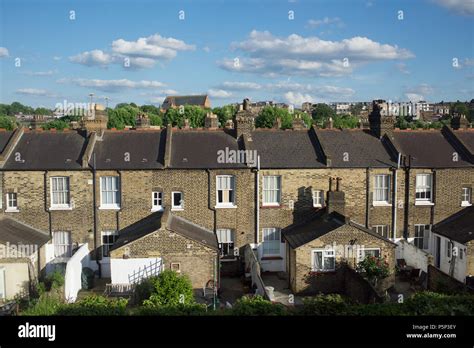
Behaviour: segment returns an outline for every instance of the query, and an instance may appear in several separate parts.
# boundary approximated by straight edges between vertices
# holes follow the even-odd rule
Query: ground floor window
[[[358,252],[358,260],[359,262],[363,260],[368,256],[372,256],[378,258],[379,258],[381,253],[379,248],[360,248]]]
[[[312,250],[312,271],[317,272],[326,272],[335,270],[335,254],[334,250],[330,249],[323,249],[319,250]]]
[[[230,229],[219,229],[216,231],[218,242],[218,244],[220,252],[221,257],[234,256],[234,240],[233,231]]]
[[[382,236],[386,238],[390,238],[390,230],[389,225],[374,225],[373,227],[373,231]]]
[[[263,228],[263,256],[280,256],[280,248],[281,240],[280,229],[276,228]]]
[[[71,233],[67,231],[56,231],[58,232],[53,232],[53,237],[54,253],[55,257],[71,257],[72,253],[72,248]]]
[[[109,257],[110,249],[118,238],[118,235],[116,231],[103,231],[102,234],[102,257]]]
[[[414,242],[415,246],[421,249],[425,250],[429,249],[429,240],[431,225],[418,224],[416,225],[415,226],[415,235]]]

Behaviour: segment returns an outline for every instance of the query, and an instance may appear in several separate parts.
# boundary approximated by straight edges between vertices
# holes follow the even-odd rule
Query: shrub
[[[301,309],[301,314],[306,315],[345,315],[349,314],[351,304],[349,300],[338,294],[329,294],[327,295],[319,295],[315,297],[309,298],[305,298],[303,302],[305,304]]]
[[[474,296],[462,294],[458,295],[451,295],[436,293],[427,291],[416,294],[405,302],[405,311],[413,315],[474,315]]]
[[[22,310],[20,313],[25,316],[42,316],[55,315],[63,303],[55,296],[52,294],[46,293],[42,295],[37,299],[31,300],[26,309]]]
[[[174,305],[153,306],[148,306],[140,307],[136,313],[137,315],[154,316],[189,316],[204,315],[208,315],[207,306],[204,304],[199,304],[195,303],[186,305],[182,304]]]
[[[126,315],[126,307],[128,303],[128,300],[123,298],[112,299],[101,296],[92,295],[72,304],[65,304],[59,307],[57,311],[57,315],[65,315],[88,316],[94,315],[103,316]]]
[[[45,278],[44,283],[48,291],[52,289],[57,289],[63,286],[65,281],[64,276],[60,271],[56,270],[56,271],[49,273]]]
[[[364,260],[360,261],[357,266],[357,270],[363,273],[363,275],[367,277],[369,281],[374,281],[386,278],[389,274],[389,267],[387,261],[381,258],[369,255],[364,258]]]
[[[138,285],[136,285],[134,293],[134,302],[138,304],[138,305],[142,305],[144,300],[145,300],[149,299],[153,292],[155,285],[156,281],[156,277],[151,277],[141,281]]]
[[[194,302],[193,288],[190,280],[187,275],[182,275],[170,270],[165,270],[156,277],[149,278],[153,285],[153,289],[149,299],[143,301],[143,305],[147,307],[152,307],[166,305],[193,304]],[[143,295],[146,295],[146,290],[144,285]]]
[[[285,307],[281,304],[275,304],[267,300],[260,296],[244,296],[237,301],[234,306],[232,310],[232,315],[245,316],[269,316],[284,315],[287,313]]]

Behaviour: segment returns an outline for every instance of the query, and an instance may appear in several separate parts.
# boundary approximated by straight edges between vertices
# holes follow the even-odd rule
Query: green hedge
[[[100,296],[92,295],[72,304],[64,304],[59,307],[56,313],[58,315],[83,316],[120,316],[127,315],[127,310],[126,308],[129,300],[121,298],[113,299]]]

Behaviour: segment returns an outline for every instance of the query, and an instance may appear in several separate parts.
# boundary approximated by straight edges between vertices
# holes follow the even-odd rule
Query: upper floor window
[[[263,205],[280,205],[281,191],[281,176],[263,176]]]
[[[326,272],[335,270],[335,251],[330,249],[321,249],[317,250],[312,250],[312,272]]]
[[[110,255],[110,249],[118,238],[118,234],[117,231],[104,231],[101,233],[102,239],[102,257],[109,257]]]
[[[432,174],[417,174],[416,177],[416,191],[415,202],[424,202],[431,203],[432,201]]]
[[[220,175],[216,177],[217,201],[217,206],[234,206],[235,202],[235,177],[230,175]]]
[[[173,191],[172,194],[172,210],[183,210],[184,208],[184,202],[183,193],[179,191]]]
[[[324,203],[324,191],[320,190],[313,190],[312,193],[313,207],[323,207]]]
[[[374,195],[373,199],[375,204],[377,203],[381,203],[388,204],[390,200],[390,175],[385,174],[381,174],[379,175],[375,175],[374,180]]]
[[[152,194],[152,211],[159,211],[163,210],[163,193],[159,191],[153,191]]]
[[[71,257],[72,253],[72,248],[71,233],[68,231],[61,231],[57,232],[53,232],[53,236],[54,254],[55,257]]]
[[[110,209],[116,209],[120,208],[120,194],[119,177],[115,176],[100,177],[101,201],[101,208]]]
[[[263,231],[263,256],[279,256],[280,254],[280,248],[281,240],[280,229],[276,228],[264,228]]]
[[[418,224],[419,225],[415,225],[415,234],[414,243],[417,248],[426,250],[429,249],[429,240],[431,227],[430,225]]]
[[[472,188],[470,187],[462,187],[462,193],[461,206],[470,206],[472,203]]]
[[[6,205],[7,203],[6,211],[9,212],[14,211],[14,212],[18,211],[17,193],[13,192],[10,192],[6,194]]]
[[[69,177],[51,177],[51,208],[70,208],[70,200],[69,181]]]

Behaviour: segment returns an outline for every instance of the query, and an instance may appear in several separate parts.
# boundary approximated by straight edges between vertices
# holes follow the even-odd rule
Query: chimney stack
[[[190,124],[189,119],[185,119],[184,121],[184,125],[183,129],[190,129]]]
[[[136,125],[136,129],[150,128],[150,120],[146,114],[142,112],[139,112],[137,116]]]
[[[279,118],[278,116],[275,120],[274,125],[273,123],[273,128],[276,129],[281,129],[282,124],[280,116]]]
[[[213,114],[212,112],[208,112],[205,119],[205,128],[212,129],[217,129],[218,127],[218,119],[217,115]]]
[[[340,184],[343,179],[339,178],[330,178],[330,188],[327,194],[327,200],[326,204],[327,208],[327,214],[332,214],[330,213],[336,212],[342,215],[345,215],[345,195],[343,191],[340,191]],[[335,181],[336,191],[333,191]]]
[[[329,117],[328,122],[327,120],[326,128],[331,129],[333,128],[333,123],[334,125],[332,117]]]
[[[469,123],[465,115],[461,114],[454,114],[451,121],[451,126],[454,130],[461,129],[467,129],[469,124]]]
[[[371,132],[378,138],[381,138],[385,133],[390,137],[392,136],[395,124],[395,118],[391,115],[384,115],[383,108],[386,103],[384,100],[374,100],[372,104],[372,111],[370,114],[368,119]]]
[[[238,140],[242,135],[247,134],[245,135],[250,135],[253,130],[254,132],[255,126],[255,117],[251,110],[250,103],[249,99],[244,99],[243,103],[242,108],[235,116],[234,124],[235,126],[235,135]]]
[[[306,126],[303,120],[299,115],[295,115],[295,116],[292,122],[292,129],[295,130],[302,130],[306,128]]]

